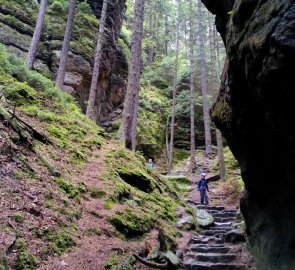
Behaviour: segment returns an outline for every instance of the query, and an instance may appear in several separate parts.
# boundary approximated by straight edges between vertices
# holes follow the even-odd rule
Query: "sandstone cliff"
[[[212,117],[216,124],[222,131],[240,164],[246,189],[241,206],[246,222],[249,239],[260,264],[259,269],[278,270],[288,270],[295,269],[294,229],[295,223],[295,203],[294,199],[295,181],[295,129],[292,109],[295,96],[294,89],[294,70],[293,66],[295,53],[295,2],[290,0],[272,0],[264,1],[242,0],[226,0],[220,1],[202,0],[211,12],[217,15],[216,20],[218,30],[222,34],[226,47],[229,62],[224,71],[220,94],[216,103],[212,109]]]
[[[107,22],[108,33],[105,47],[103,52],[101,73],[98,86],[97,105],[97,123],[109,125],[109,120],[115,118],[119,115],[125,92],[126,74],[128,68],[126,58],[118,44],[118,40],[123,20],[125,9],[125,0],[119,0],[116,4],[110,5],[108,10],[109,16]],[[99,22],[100,12],[102,1],[95,1],[89,0],[88,5],[84,2],[78,4],[76,12],[75,21],[67,66],[67,70],[65,80],[65,90],[73,95],[77,100],[83,111],[85,111],[91,81],[94,51]],[[38,5],[33,1],[14,1],[0,0],[0,42],[6,45],[9,50],[14,52],[23,57],[28,50],[34,30]],[[36,69],[49,77],[54,79],[58,68],[59,59],[65,26],[66,22],[67,10],[66,6],[58,5],[57,1],[53,1],[48,7],[44,30],[41,43],[39,47],[38,60],[35,65]]]

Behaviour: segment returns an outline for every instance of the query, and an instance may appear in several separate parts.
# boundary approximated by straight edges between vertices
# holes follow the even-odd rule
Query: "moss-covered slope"
[[[177,234],[174,225],[175,220],[174,209],[180,201],[167,182],[155,173],[147,168],[145,160],[139,155],[126,150],[116,143],[105,140],[103,130],[82,114],[73,97],[55,88],[53,83],[47,78],[36,72],[27,70],[23,62],[0,46],[0,109],[0,188],[2,212],[0,223],[0,230],[4,240],[0,250],[1,256],[1,266],[4,270],[8,266],[13,269],[33,269],[57,255],[67,252],[77,245],[76,250],[85,237],[95,237],[106,234],[126,240],[133,239],[144,239],[145,235],[157,227],[164,229],[168,246],[174,245]],[[89,227],[86,219],[90,216],[98,220]],[[21,127],[21,131],[10,124],[12,119]]]

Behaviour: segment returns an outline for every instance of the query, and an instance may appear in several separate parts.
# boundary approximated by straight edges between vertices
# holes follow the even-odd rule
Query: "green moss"
[[[22,251],[18,254],[17,258],[16,263],[15,265],[16,269],[32,269],[32,270],[37,268],[38,264],[38,260],[37,259],[34,255],[27,251]]]
[[[104,267],[106,269],[116,269],[118,267],[119,263],[119,258],[117,254],[115,255],[114,255],[105,262]]]
[[[100,236],[102,233],[100,229],[96,228],[89,228],[86,230],[86,234],[89,236],[94,236],[92,235]]]
[[[131,238],[141,236],[145,233],[150,231],[153,227],[155,222],[154,218],[148,215],[146,215],[142,213],[137,213],[130,209],[126,209],[124,214],[119,212],[113,217],[109,218],[109,222],[114,225],[117,230],[121,233],[128,238]]]
[[[86,192],[85,188],[86,188],[84,184],[82,183],[77,184],[79,185],[74,185],[67,180],[59,177],[56,178],[54,178],[54,181],[58,186],[61,190],[63,190],[68,197],[68,198],[73,199],[74,199],[79,202],[82,194]]]
[[[61,229],[61,230],[57,232],[48,229],[38,230],[38,234],[40,238],[44,238],[45,239],[51,243],[51,246],[54,252],[59,255],[67,251],[71,248],[76,245],[76,244],[72,236],[74,234],[68,229]]]
[[[23,224],[25,221],[25,219],[21,213],[18,213],[14,215],[14,220],[18,223]]]
[[[15,247],[17,249],[18,253],[15,265],[15,269],[36,269],[38,265],[38,261],[36,257],[27,250],[27,246],[24,239],[23,238],[19,238],[16,240]]]
[[[93,198],[98,198],[96,199],[104,197],[106,195],[105,191],[101,190],[94,186],[90,188],[90,196]]]
[[[143,152],[147,156],[153,156],[160,155],[162,149],[164,145],[163,139],[165,134],[165,129],[167,116],[168,100],[163,94],[160,90],[148,84],[146,84],[141,86],[139,101],[138,123],[137,130],[138,149]]]
[[[190,155],[190,152],[184,149],[180,149],[176,148],[175,147],[173,156],[174,164],[176,164],[187,159]]]
[[[107,199],[109,200],[105,201],[104,206],[105,209],[110,210],[111,210],[113,206],[115,203],[112,199]]]

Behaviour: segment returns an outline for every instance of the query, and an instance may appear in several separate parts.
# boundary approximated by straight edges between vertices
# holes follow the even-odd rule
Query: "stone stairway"
[[[214,217],[214,223],[211,227],[207,229],[201,234],[193,236],[190,240],[182,255],[183,257],[183,269],[188,270],[244,270],[251,269],[246,264],[241,262],[242,246],[241,244],[244,240],[243,235],[239,235],[233,230],[236,220],[236,210],[229,210],[219,206],[210,206],[198,205],[197,209],[204,209]],[[231,237],[236,234],[237,237]],[[231,242],[237,243],[235,245]]]

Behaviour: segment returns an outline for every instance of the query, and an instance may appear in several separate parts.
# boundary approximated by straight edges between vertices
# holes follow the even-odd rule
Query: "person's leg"
[[[209,204],[208,199],[207,193],[208,192],[204,191],[204,199],[205,205],[208,205]]]
[[[200,191],[200,203],[203,204],[204,204],[204,193],[201,189]]]

